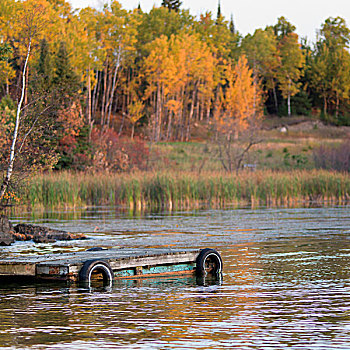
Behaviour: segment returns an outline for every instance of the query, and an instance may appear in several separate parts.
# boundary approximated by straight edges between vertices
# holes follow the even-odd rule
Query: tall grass
[[[77,207],[95,205],[120,205],[127,206],[133,209],[154,208],[166,208],[170,209],[208,205],[214,207],[223,207],[234,204],[271,205],[292,205],[299,202],[334,203],[345,203],[350,201],[350,178],[348,174],[321,170],[282,172],[263,171],[251,172],[243,172],[238,175],[216,172],[204,173],[200,175],[189,172],[181,173],[151,173],[147,172],[131,174],[115,174],[103,173],[95,174],[63,172],[39,175],[32,179],[21,194],[22,201],[33,208],[38,207],[52,208],[65,207]]]

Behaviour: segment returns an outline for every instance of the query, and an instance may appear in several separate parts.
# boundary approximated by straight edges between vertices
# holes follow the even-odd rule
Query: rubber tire
[[[98,268],[98,269],[102,270],[103,275],[105,280],[111,285],[113,281],[113,271],[109,264],[105,261],[100,259],[93,259],[91,260],[87,260],[84,264],[79,273],[79,282],[85,283],[90,285],[91,283],[91,275],[94,270]]]
[[[206,261],[208,257],[214,258],[215,259],[217,264],[217,268],[216,271],[212,271],[211,273],[221,274],[222,270],[222,265],[223,267],[222,259],[219,253],[214,249],[208,248],[206,248],[201,250],[196,259],[196,273],[198,276],[202,276],[207,274],[207,272],[205,268]]]

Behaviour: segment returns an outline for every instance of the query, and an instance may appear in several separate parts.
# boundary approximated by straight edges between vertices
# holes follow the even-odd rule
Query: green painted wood
[[[193,264],[186,264],[168,265],[150,266],[152,267],[144,268],[142,269],[143,275],[152,274],[161,274],[168,273],[185,271],[189,271],[194,270],[195,266],[195,264],[191,263]]]
[[[126,270],[114,271],[114,277],[120,278],[121,277],[130,277],[135,276],[135,269],[128,269],[130,270]]]
[[[187,263],[185,264],[163,265],[143,267],[138,267],[138,274],[136,268],[132,269],[127,269],[114,271],[114,276],[117,278],[126,277],[130,277],[134,276],[137,277],[141,277],[147,275],[159,274],[158,275],[173,273],[177,273],[190,271],[194,271],[195,267],[195,263]]]

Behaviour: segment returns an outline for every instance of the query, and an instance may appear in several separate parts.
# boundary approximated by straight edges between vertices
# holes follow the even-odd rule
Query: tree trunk
[[[91,112],[92,109],[91,106],[91,83],[90,70],[90,66],[88,69],[87,86],[87,121],[89,128],[89,136],[91,132],[90,128],[91,128],[92,117]]]
[[[169,115],[168,124],[166,137],[167,141],[169,141],[171,137],[172,120],[173,113],[174,112],[170,112]]]
[[[287,101],[288,107],[288,116],[291,116],[291,102],[290,101],[291,97],[289,92]]]
[[[161,122],[162,115],[161,117],[162,109],[162,98],[161,93],[162,95],[162,90],[160,85],[158,82],[157,93],[157,99],[156,116],[155,123],[156,121],[155,128],[155,133],[154,138],[155,142],[158,142],[160,138]]]
[[[336,117],[338,120],[339,112],[339,94],[337,90],[336,95]]]
[[[131,140],[135,139],[134,138],[134,135],[135,125],[133,122],[132,126],[131,135]]]
[[[95,84],[93,93],[92,98],[92,118],[95,119],[96,108],[98,99],[100,83],[99,74],[99,70],[97,70],[96,73],[96,84]]]
[[[24,100],[26,87],[26,75],[28,62],[31,50],[31,44],[32,42],[30,38],[28,47],[27,54],[22,74],[22,88],[21,97],[17,107],[16,119],[15,123],[15,127],[13,135],[10,153],[10,157],[6,175],[1,186],[0,191],[0,200],[2,199],[7,189],[10,182],[12,176],[14,163],[16,155],[15,151],[18,134],[20,123],[20,117],[22,106]]]
[[[108,103],[109,105],[108,116],[108,120],[107,124],[109,128],[111,112],[113,101],[115,91],[116,87],[118,73],[120,65],[120,53],[119,51],[114,73],[113,80],[112,88],[109,101]]]
[[[112,83],[113,79],[110,77],[108,77],[108,83],[107,87],[106,100],[104,108],[104,126],[107,125],[108,111],[109,104],[110,98],[110,92],[112,87]],[[108,75],[110,75],[109,73]]]
[[[291,101],[290,103],[291,95],[290,90],[291,82],[289,78],[289,88],[287,101],[288,107],[288,116],[291,116],[291,105],[290,107]]]
[[[9,96],[9,81],[10,80],[6,79],[6,95]]]
[[[276,86],[274,84],[273,91],[274,101],[275,107],[275,111],[277,115],[278,113],[278,103],[276,90]]]
[[[210,98],[208,101],[206,113],[207,123],[209,126],[210,120]]]
[[[104,75],[104,79],[103,94],[101,108],[101,126],[103,126],[105,121],[105,103],[107,96],[107,86],[108,68],[108,62],[107,60],[105,64]]]
[[[191,121],[193,117],[195,101],[196,97],[196,88],[195,88],[192,93],[192,98],[190,110],[189,116],[187,121],[186,138],[186,142],[188,142],[190,137],[190,127]]]

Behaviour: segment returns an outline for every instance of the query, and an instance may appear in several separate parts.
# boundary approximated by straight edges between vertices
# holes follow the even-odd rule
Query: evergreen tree
[[[222,18],[221,9],[220,0],[218,3],[217,15],[216,24],[220,24],[222,22]]]
[[[70,95],[76,93],[79,87],[79,83],[78,78],[73,69],[70,63],[68,54],[65,43],[61,41],[60,46],[55,59],[55,75],[53,79],[53,82],[56,87]]]
[[[233,16],[231,13],[230,24],[229,23],[230,32],[233,34],[235,34],[236,30],[235,31],[235,26],[233,18]]]
[[[176,10],[174,11],[178,12],[182,3],[180,0],[163,0],[162,2],[162,6],[168,8],[170,12],[170,10]]]
[[[34,84],[36,90],[48,91],[52,85],[53,73],[52,61],[48,43],[44,37],[40,44],[40,54],[36,69],[37,76],[35,77]]]
[[[5,43],[5,44],[0,45],[0,61],[7,61],[9,58],[12,52],[12,50],[9,44]]]

